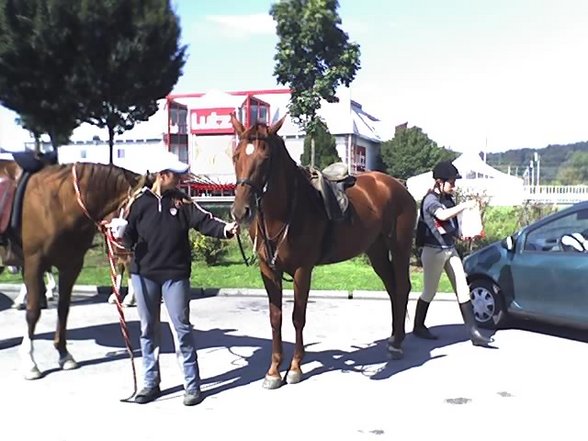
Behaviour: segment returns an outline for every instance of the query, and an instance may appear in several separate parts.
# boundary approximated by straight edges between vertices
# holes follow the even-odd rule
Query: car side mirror
[[[504,239],[503,239],[501,243],[504,248],[509,251],[513,251],[515,248],[515,240],[513,236],[509,236]]]

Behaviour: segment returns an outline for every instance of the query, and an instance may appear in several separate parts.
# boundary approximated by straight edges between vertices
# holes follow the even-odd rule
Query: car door
[[[511,269],[513,280],[515,305],[525,312],[550,318],[584,322],[588,319],[588,252],[575,251],[562,246],[561,239],[564,234],[581,233],[588,238],[588,208],[563,212],[560,216],[551,217],[545,222],[538,222],[537,226],[528,228],[524,234],[520,236],[517,242],[517,251],[513,257]]]

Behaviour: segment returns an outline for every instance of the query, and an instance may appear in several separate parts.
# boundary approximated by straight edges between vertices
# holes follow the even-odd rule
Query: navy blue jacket
[[[189,238],[189,231],[192,227],[205,235],[220,238],[227,238],[225,231],[226,222],[216,218],[210,213],[194,203],[181,203],[187,196],[178,190],[165,191],[161,197],[146,188],[138,198],[132,203],[127,220],[128,224],[124,236],[125,245],[134,251],[134,257],[130,270],[131,274],[138,274],[162,284],[165,280],[177,280],[189,278],[191,273],[191,248]]]

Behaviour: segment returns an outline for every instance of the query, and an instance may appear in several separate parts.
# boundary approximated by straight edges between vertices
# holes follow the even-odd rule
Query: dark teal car
[[[467,276],[476,320],[481,327],[497,328],[505,325],[509,318],[520,318],[579,328],[588,329],[588,201],[584,201],[550,215],[522,229],[515,234],[471,254],[464,259],[464,266]]]

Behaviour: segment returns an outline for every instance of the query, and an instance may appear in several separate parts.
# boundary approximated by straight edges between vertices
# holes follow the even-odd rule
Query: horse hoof
[[[399,360],[403,358],[404,354],[403,350],[401,348],[397,348],[390,345],[388,348],[389,353],[392,360]]]
[[[280,376],[276,377],[266,375],[263,382],[263,388],[266,389],[271,390],[279,388],[282,384],[282,380]]]
[[[23,303],[15,303],[12,305],[12,309],[21,310],[22,310],[26,309],[26,305]]]
[[[116,294],[111,294],[108,299],[108,303],[111,304],[115,304],[116,302]]]
[[[80,366],[78,364],[69,353],[67,355],[60,359],[59,361],[59,365],[62,370],[71,370],[76,369]]]
[[[36,366],[25,372],[24,377],[27,380],[34,380],[38,379],[42,377],[42,374],[39,369]]]
[[[286,380],[287,384],[294,384],[298,383],[302,381],[302,372],[300,371],[290,371],[287,373]]]

